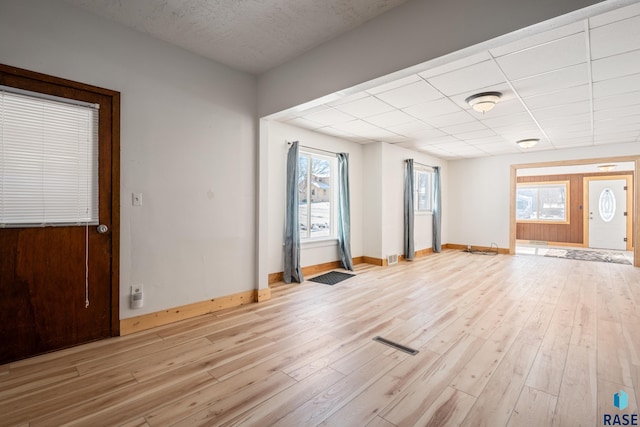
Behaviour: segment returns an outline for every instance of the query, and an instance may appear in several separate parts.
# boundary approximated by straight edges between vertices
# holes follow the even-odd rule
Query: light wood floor
[[[602,426],[604,413],[637,413],[640,393],[640,270],[630,266],[530,256],[486,256],[450,251],[390,267],[357,266],[357,276],[334,286],[312,283],[275,287],[272,300],[151,330],[0,366],[0,425],[58,426],[66,424],[96,426],[240,425],[245,426],[449,426]],[[421,350],[414,357],[371,340],[378,335]],[[621,389],[629,394],[629,408],[622,412],[613,407],[613,393]]]

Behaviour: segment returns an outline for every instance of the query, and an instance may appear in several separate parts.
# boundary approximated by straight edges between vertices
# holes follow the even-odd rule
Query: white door
[[[625,239],[627,234],[626,229],[627,219],[625,215],[627,210],[627,200],[625,187],[626,183],[626,179],[613,179],[609,180],[589,180],[589,231],[588,235],[589,243],[589,247],[594,248],[622,250],[626,250],[627,244]]]

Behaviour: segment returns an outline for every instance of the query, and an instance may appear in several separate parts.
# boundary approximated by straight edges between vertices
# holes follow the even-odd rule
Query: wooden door
[[[77,226],[10,228],[0,228],[0,364],[46,352],[119,334],[118,286],[119,202],[119,93],[7,66],[0,65],[0,85],[76,100],[99,104],[98,144],[99,222],[110,229],[101,235],[94,226]]]

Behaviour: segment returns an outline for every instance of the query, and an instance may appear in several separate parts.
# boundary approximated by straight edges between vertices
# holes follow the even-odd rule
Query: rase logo
[[[603,422],[605,426],[638,426],[638,414],[613,414],[613,415],[605,413],[603,417]],[[628,407],[628,394],[622,390],[621,390],[613,394],[613,404],[618,410],[622,411]]]

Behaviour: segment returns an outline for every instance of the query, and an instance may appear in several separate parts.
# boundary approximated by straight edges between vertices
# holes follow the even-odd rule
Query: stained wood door
[[[119,182],[119,93],[7,66],[0,65],[0,85],[99,104],[98,145],[99,221],[110,229],[102,235],[94,226],[72,226],[31,228],[0,228],[0,364],[46,352],[119,334],[118,304]]]

